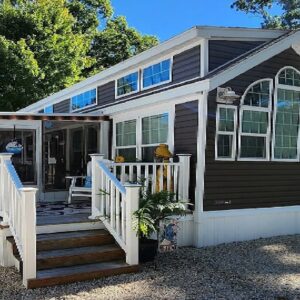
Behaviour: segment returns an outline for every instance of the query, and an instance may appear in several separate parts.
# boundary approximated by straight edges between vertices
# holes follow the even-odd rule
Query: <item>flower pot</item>
[[[157,240],[149,239],[140,239],[139,244],[139,260],[141,263],[145,262],[149,262],[154,260],[157,254],[158,248],[158,242]]]

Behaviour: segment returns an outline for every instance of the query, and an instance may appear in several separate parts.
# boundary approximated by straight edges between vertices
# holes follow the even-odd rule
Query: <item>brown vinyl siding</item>
[[[209,93],[208,106],[208,115],[207,134],[206,157],[204,206],[204,210],[216,210],[246,208],[271,207],[277,206],[296,205],[300,205],[300,163],[296,162],[248,161],[215,161],[215,136],[216,114],[216,91]],[[229,86],[241,96],[249,85],[257,80],[264,78],[274,78],[279,70],[285,66],[293,66],[300,69],[300,57],[291,48],[257,66],[223,85],[224,86]]]
[[[93,109],[99,109],[99,107],[103,107],[120,103],[128,101],[134,98],[141,97],[146,93],[153,92],[162,88],[194,78],[200,75],[200,46],[197,46],[182,52],[178,54],[173,57],[172,74],[172,82],[164,84],[135,93],[131,95],[121,97],[117,99],[115,97],[115,81],[112,81],[98,87],[98,107]]]
[[[53,112],[56,113],[69,113],[70,111],[70,99],[69,99],[62,101],[53,105]]]
[[[236,41],[216,40],[210,40],[209,43],[209,72],[223,65],[233,59],[264,43],[263,41]]]
[[[198,101],[197,100],[193,101],[175,105],[175,114],[174,137],[174,154],[191,154],[190,183],[190,198],[193,203],[195,199],[196,174],[197,152],[198,121]]]

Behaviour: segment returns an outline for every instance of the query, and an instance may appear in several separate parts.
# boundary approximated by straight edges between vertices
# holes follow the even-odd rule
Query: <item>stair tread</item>
[[[37,239],[38,243],[40,241],[59,240],[75,238],[78,238],[96,236],[105,236],[109,235],[108,231],[102,229],[98,229],[96,230],[74,231],[68,232],[53,233],[47,234],[41,234],[37,235]]]
[[[93,246],[85,247],[71,248],[55,250],[51,250],[39,251],[37,254],[37,259],[57,258],[58,257],[71,256],[87,254],[96,253],[103,253],[109,251],[113,251],[122,249],[120,247],[114,244],[107,244],[109,245]]]
[[[37,279],[44,279],[56,277],[61,277],[73,275],[80,275],[80,274],[96,272],[121,268],[130,267],[128,264],[123,261],[114,261],[112,262],[105,262],[90,264],[81,265],[68,267],[65,267],[49,269],[42,270],[37,272]]]

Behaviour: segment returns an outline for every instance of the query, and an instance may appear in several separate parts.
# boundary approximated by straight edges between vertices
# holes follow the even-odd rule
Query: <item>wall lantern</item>
[[[230,87],[222,88],[218,87],[220,88],[217,88],[217,101],[218,103],[229,104],[233,104],[234,102],[235,101],[241,97],[234,92]]]

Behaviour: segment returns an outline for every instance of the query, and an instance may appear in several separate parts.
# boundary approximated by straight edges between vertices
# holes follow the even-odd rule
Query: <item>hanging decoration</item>
[[[16,129],[14,124],[13,138],[6,146],[6,151],[10,153],[16,154],[20,154],[22,152],[23,148],[23,147],[18,141],[16,138]]]

